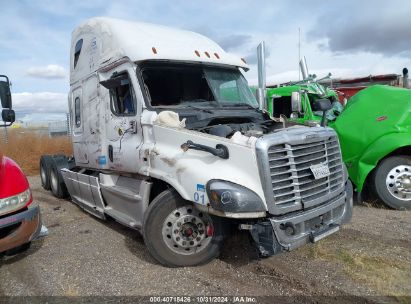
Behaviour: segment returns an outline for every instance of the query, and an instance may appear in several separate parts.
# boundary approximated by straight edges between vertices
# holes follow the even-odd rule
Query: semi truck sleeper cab
[[[342,161],[338,139],[333,129],[321,127],[313,128],[297,126],[286,128],[282,122],[271,118],[266,112],[261,110],[242,73],[249,69],[245,61],[226,52],[213,41],[196,33],[155,25],[104,18],[94,18],[86,21],[72,32],[69,105],[71,117],[74,157],[56,156],[43,156],[41,160],[42,184],[59,197],[69,196],[72,201],[99,218],[110,217],[127,226],[142,232],[146,244],[153,257],[162,264],[173,267],[199,265],[209,261],[218,255],[226,233],[227,217],[233,220],[239,228],[249,230],[262,255],[267,256],[296,248],[310,242],[314,242],[336,231],[350,219],[352,210],[352,188]]]

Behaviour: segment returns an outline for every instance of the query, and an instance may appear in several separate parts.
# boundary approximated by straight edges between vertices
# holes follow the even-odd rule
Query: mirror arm
[[[0,127],[8,127],[12,125],[14,123],[7,123],[9,124],[5,123],[3,124],[1,124]]]
[[[325,127],[327,125],[326,122],[327,122],[326,115],[327,111],[323,111],[323,113],[321,121],[321,127]]]

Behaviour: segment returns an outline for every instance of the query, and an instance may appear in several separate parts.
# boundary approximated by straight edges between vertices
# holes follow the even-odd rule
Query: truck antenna
[[[298,73],[299,81],[301,80],[300,75],[301,75],[300,73],[300,69],[299,65],[301,60],[301,35],[300,37],[301,31],[299,26],[298,31]]]

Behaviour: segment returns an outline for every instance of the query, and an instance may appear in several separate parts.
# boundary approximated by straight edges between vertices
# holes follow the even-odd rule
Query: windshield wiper
[[[208,113],[212,113],[210,114],[215,113],[212,110],[199,107],[198,107],[191,105],[185,105],[182,107],[180,108],[188,108],[197,110]]]
[[[215,112],[210,109],[201,107],[195,105],[217,105],[219,104],[215,101],[211,101],[203,99],[195,99],[191,100],[185,101],[178,105],[178,108],[186,108],[195,109],[204,112],[213,114]]]

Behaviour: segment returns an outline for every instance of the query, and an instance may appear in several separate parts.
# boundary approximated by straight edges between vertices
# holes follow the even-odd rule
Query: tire
[[[63,179],[60,169],[67,167],[67,161],[65,157],[54,157],[51,165],[50,172],[50,186],[52,194],[56,197],[61,199],[69,196],[69,194]]]
[[[372,186],[374,194],[389,207],[399,210],[411,210],[411,188],[410,184],[411,180],[411,157],[403,155],[404,156],[394,156],[384,159],[377,167],[372,177]]]
[[[223,242],[224,229],[222,219],[199,211],[193,207],[192,203],[182,199],[176,191],[168,189],[162,192],[152,201],[145,214],[143,224],[143,235],[145,243],[151,255],[161,264],[168,267],[176,267],[195,266],[205,264],[217,257],[219,255]],[[214,230],[211,236],[207,236],[212,230]]]
[[[40,159],[40,170],[41,184],[44,190],[50,190],[50,169],[53,161],[51,156],[49,155],[42,155]]]

